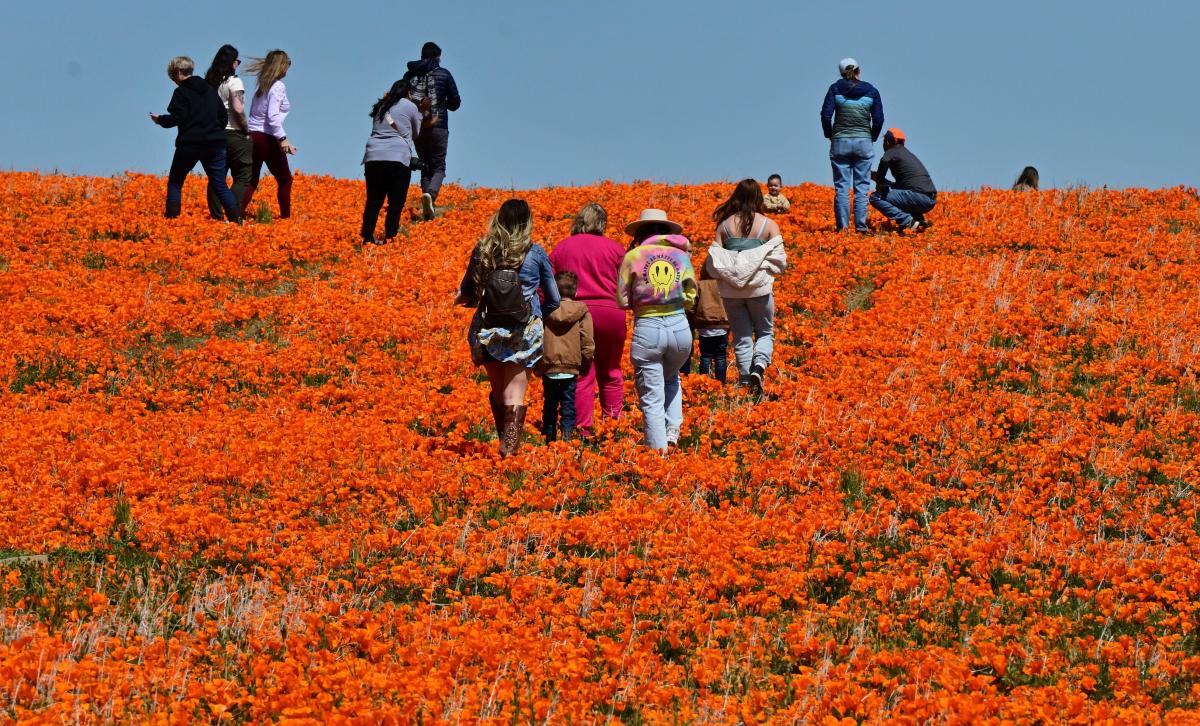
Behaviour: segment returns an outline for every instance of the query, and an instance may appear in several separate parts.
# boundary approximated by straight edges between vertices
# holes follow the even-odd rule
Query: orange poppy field
[[[393,245],[361,247],[357,233],[364,195],[362,181],[297,176],[293,219],[271,219],[275,189],[267,181],[245,226],[209,221],[199,177],[185,187],[183,218],[163,219],[164,178],[142,175],[96,178],[0,173],[0,407],[0,722],[617,723],[1193,722],[1200,703],[1200,476],[1200,248],[1200,206],[1194,189],[945,192],[924,234],[835,235],[831,188],[812,185],[785,188],[794,208],[779,218],[791,267],[777,282],[777,345],[761,402],[701,376],[687,376],[681,445],[664,456],[643,447],[633,385],[627,385],[624,417],[599,424],[592,441],[544,444],[537,432],[542,386],[532,383],[525,444],[517,457],[498,459],[482,370],[472,367],[465,335],[471,311],[451,304],[471,248],[509,190],[446,187],[444,217],[406,227]],[[589,200],[607,207],[612,237],[644,207],[661,207],[684,226],[699,265],[714,231],[710,213],[733,186],[638,183],[518,191],[534,209],[534,239],[550,250]]]

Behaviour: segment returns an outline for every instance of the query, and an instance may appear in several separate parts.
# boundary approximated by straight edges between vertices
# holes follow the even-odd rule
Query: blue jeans
[[[683,418],[679,371],[691,352],[692,336],[687,317],[681,313],[660,317],[640,317],[635,319],[630,348],[630,358],[634,369],[635,383],[644,420],[644,434],[647,446],[653,449],[666,449],[668,440],[677,441]]]
[[[773,349],[774,299],[772,294],[751,298],[725,298],[724,303],[731,325],[736,363],[740,376],[747,376],[754,365],[758,365],[765,369],[771,364]]]
[[[575,405],[575,395],[577,376],[557,379],[548,377],[543,378],[543,390],[544,394],[542,432],[547,442],[557,440],[556,426],[561,411],[561,432],[564,439],[569,439],[574,432],[576,416]]]
[[[889,219],[903,226],[911,223],[914,215],[919,218],[935,207],[937,201],[934,197],[915,191],[882,186],[870,196],[870,202],[873,207],[882,213]]]
[[[854,219],[856,231],[863,232],[867,231],[868,200],[870,188],[871,161],[873,157],[873,145],[870,139],[862,138],[832,139],[830,154],[835,192],[834,210],[837,230],[841,231],[847,227],[849,222],[849,191],[852,183],[854,188]]]
[[[217,196],[228,220],[235,221],[240,218],[239,206],[227,184],[226,147],[223,142],[218,146],[207,149],[176,148],[168,176],[166,204],[166,217],[171,218],[180,216],[182,189],[186,178],[197,162],[201,163],[208,178],[208,186]]]

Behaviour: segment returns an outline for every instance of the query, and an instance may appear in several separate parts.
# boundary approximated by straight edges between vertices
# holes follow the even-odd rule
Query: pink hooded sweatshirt
[[[636,317],[656,317],[681,313],[693,307],[697,296],[696,275],[690,259],[690,244],[685,236],[677,235],[653,235],[625,254],[618,274],[616,300],[619,307],[632,309]]]

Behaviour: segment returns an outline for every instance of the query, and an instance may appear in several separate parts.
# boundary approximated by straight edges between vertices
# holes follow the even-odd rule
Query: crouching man
[[[936,206],[937,191],[925,166],[905,145],[906,137],[900,129],[890,128],[884,136],[884,152],[877,171],[872,175],[876,183],[876,191],[870,195],[870,204],[896,224],[903,231],[910,230],[915,231],[930,226],[923,216]],[[888,172],[892,173],[893,181],[886,179]]]

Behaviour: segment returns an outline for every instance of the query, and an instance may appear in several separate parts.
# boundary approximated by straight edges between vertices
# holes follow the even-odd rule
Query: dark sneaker
[[[753,365],[748,377],[751,391],[756,395],[761,395],[763,391],[764,369],[761,365]]]

